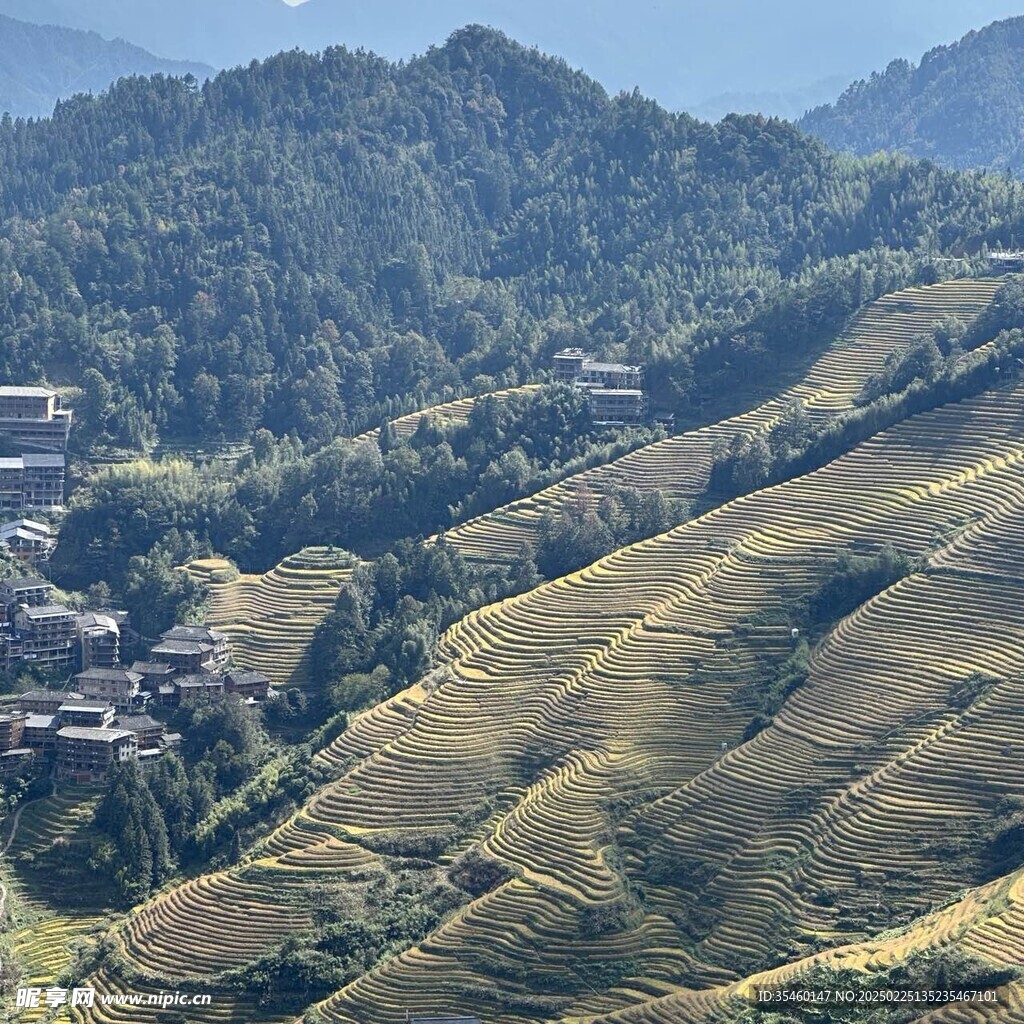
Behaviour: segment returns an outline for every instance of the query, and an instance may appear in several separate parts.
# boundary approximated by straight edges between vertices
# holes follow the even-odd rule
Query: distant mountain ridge
[[[121,37],[160,55],[186,57],[225,69],[296,47],[313,52],[335,45],[366,49],[392,60],[409,59],[468,23],[487,24],[546,52],[557,53],[601,82],[610,93],[636,88],[668,108],[718,117],[727,112],[771,114],[796,119],[812,106],[832,100],[847,83],[900,56],[914,59],[930,47],[957,38],[970,29],[1022,13],[1015,0],[973,0],[969,5],[947,0],[861,0],[855,5],[798,0],[769,5],[733,0],[624,5],[613,0],[430,0],[310,0],[294,8],[282,0],[37,0],[0,0],[0,13],[26,21],[97,31],[106,38]],[[838,73],[842,81],[795,104],[789,98]]]
[[[0,112],[7,112],[16,117],[43,117],[51,114],[57,100],[82,92],[100,93],[120,77],[161,73],[178,76],[192,75],[201,80],[213,74],[213,69],[203,64],[162,59],[137,46],[120,39],[108,40],[96,33],[48,25],[35,25],[0,15]]]
[[[799,122],[801,128],[837,149],[864,155],[883,149],[929,158],[945,166],[961,170],[978,168],[1024,172],[1024,16],[994,23],[964,36],[959,42],[929,50],[916,66],[905,60],[893,60],[883,72],[852,84],[835,102],[809,111]]]

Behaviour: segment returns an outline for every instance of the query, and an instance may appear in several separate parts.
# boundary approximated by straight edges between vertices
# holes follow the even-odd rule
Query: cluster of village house
[[[17,659],[72,673],[68,690],[34,690],[4,705],[0,718],[0,772],[15,772],[36,758],[54,762],[58,778],[76,781],[99,781],[113,764],[134,758],[144,765],[175,748],[181,739],[148,713],[154,708],[174,708],[184,700],[215,698],[228,693],[250,703],[264,700],[269,695],[269,678],[260,673],[232,668],[226,635],[206,626],[177,626],[164,633],[145,659],[122,665],[122,614],[114,612],[76,614],[63,606],[51,603],[52,584],[36,577],[0,581],[0,644],[10,665]]]
[[[34,575],[0,581],[0,671],[9,672],[28,665],[69,680],[65,690],[33,690],[0,706],[0,773],[18,772],[29,763],[53,764],[58,777],[76,781],[101,780],[112,764],[134,758],[146,765],[176,747],[181,740],[149,713],[157,708],[175,707],[184,700],[214,698],[227,693],[247,702],[263,701],[269,694],[269,680],[264,674],[232,668],[226,636],[206,626],[177,626],[163,634],[144,660],[133,660],[140,639],[130,630],[126,613],[106,610],[78,613],[53,600],[54,585]],[[65,462],[72,417],[53,389],[33,386],[0,386],[0,435],[17,456],[0,458],[0,512],[61,508],[64,500]],[[0,524],[0,550],[33,567],[42,567],[56,544],[50,525],[23,516]]]

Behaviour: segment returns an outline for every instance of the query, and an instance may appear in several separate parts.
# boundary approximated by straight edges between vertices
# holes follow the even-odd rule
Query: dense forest
[[[966,35],[960,42],[931,49],[916,66],[904,59],[895,60],[883,71],[851,85],[836,102],[809,111],[799,122],[802,129],[824,140],[832,148],[865,155],[881,150],[898,151],[958,169],[1006,170],[1019,176],[1024,168],[1021,137],[1024,125],[1024,16],[1000,21]]]
[[[888,155],[861,162],[833,155],[783,121],[733,116],[714,126],[668,112],[636,93],[610,97],[592,80],[491,30],[467,28],[421,58],[398,66],[362,52],[289,53],[220,75],[206,84],[161,77],[123,80],[101,98],[79,97],[59,105],[51,121],[0,123],[0,378],[79,387],[77,445],[146,449],[158,440],[243,439],[260,428],[324,443],[441,396],[535,378],[555,349],[573,343],[650,364],[659,402],[685,411],[709,376],[724,386],[759,370],[758,357],[793,340],[759,326],[782,289],[837,277],[854,300],[869,298],[921,269],[920,258],[906,259],[895,278],[881,251],[976,252],[1021,219],[1021,190],[1004,180],[958,176]]]

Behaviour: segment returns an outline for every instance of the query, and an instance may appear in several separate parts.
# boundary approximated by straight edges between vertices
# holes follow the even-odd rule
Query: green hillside
[[[157,440],[243,438],[259,427],[319,439],[362,431],[426,404],[452,386],[476,393],[532,380],[555,348],[578,342],[652,365],[660,403],[683,409],[707,388],[726,388],[800,346],[804,335],[771,317],[779,289],[829,278],[829,316],[890,290],[915,261],[874,251],[975,253],[1018,219],[1018,189],[1003,182],[945,175],[889,157],[860,163],[834,157],[784,123],[735,117],[713,127],[666,111],[637,94],[609,97],[592,79],[487,29],[469,28],[404,66],[334,48],[317,57],[295,52],[222,74],[199,90],[175,79],[130,80],[99,99],[75,99],[39,125],[0,127],[0,297],[1,377],[34,376],[80,387],[78,442],[141,449]]]
[[[1022,138],[1024,131],[1024,17],[996,22],[980,30],[970,32],[956,43],[931,49],[917,64],[895,59],[884,71],[853,84],[833,103],[812,109],[798,122],[803,130],[825,141],[830,147],[863,155],[887,150],[930,159],[946,167],[1010,172],[1019,176],[1024,170]]]
[[[140,77],[61,105],[52,120],[0,123],[0,380],[57,384],[74,409],[70,500],[47,571],[75,605],[126,608],[143,648],[175,621],[222,629],[236,662],[275,684],[266,700],[161,688],[149,708],[178,737],[177,750],[117,765],[86,796],[69,782],[8,818],[9,948],[31,981],[93,985],[100,993],[211,992],[209,1007],[85,1005],[63,1015],[76,1024],[399,1024],[420,1013],[472,1012],[489,1024],[834,1024],[829,1010],[775,1014],[749,1000],[757,985],[840,979],[855,987],[975,983],[998,997],[976,1014],[953,999],[839,1018],[849,1024],[1021,1024],[1024,843],[1024,276],[992,274],[984,253],[1024,230],[1024,187],[1010,176],[963,173],[899,155],[841,155],[782,121],[733,116],[712,127],[631,93],[612,97],[579,71],[490,30],[471,26],[407,64],[340,49],[289,53],[196,82]],[[551,356],[566,345],[643,365],[659,421],[628,428],[597,416],[582,389],[551,380]],[[0,789],[0,815],[41,786],[9,775]],[[58,767],[75,744],[109,741],[111,734],[58,736]],[[65,684],[33,667],[2,686]]]

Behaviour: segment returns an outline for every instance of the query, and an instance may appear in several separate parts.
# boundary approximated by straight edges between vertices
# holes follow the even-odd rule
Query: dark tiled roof
[[[111,743],[128,738],[134,738],[134,734],[124,730],[68,726],[59,730],[57,734],[59,738],[89,740]]]
[[[74,678],[85,682],[96,681],[116,682],[137,681],[142,678],[142,674],[136,671],[122,668],[96,668],[88,669],[75,675]]]
[[[162,640],[178,641],[182,640],[211,642],[227,639],[226,635],[210,627],[204,626],[185,626],[179,625],[161,634]]]
[[[119,716],[113,723],[114,727],[130,731],[142,731],[157,728],[162,728],[162,724],[148,715],[134,715],[130,716]]]
[[[173,671],[172,666],[165,662],[155,662],[135,661],[131,667],[131,671],[139,673],[143,675],[152,674],[167,674]]]
[[[32,690],[22,694],[18,699],[22,701],[38,701],[42,700],[63,702],[75,698],[80,698],[83,696],[73,691],[64,691]]]
[[[224,674],[226,678],[236,685],[241,684],[249,684],[264,683],[269,684],[269,677],[262,673],[254,670],[241,670],[233,669]]]
[[[42,587],[52,588],[53,585],[46,580],[41,578],[31,577],[22,577],[18,578],[12,578],[0,581],[0,587],[11,589],[33,589]]]

